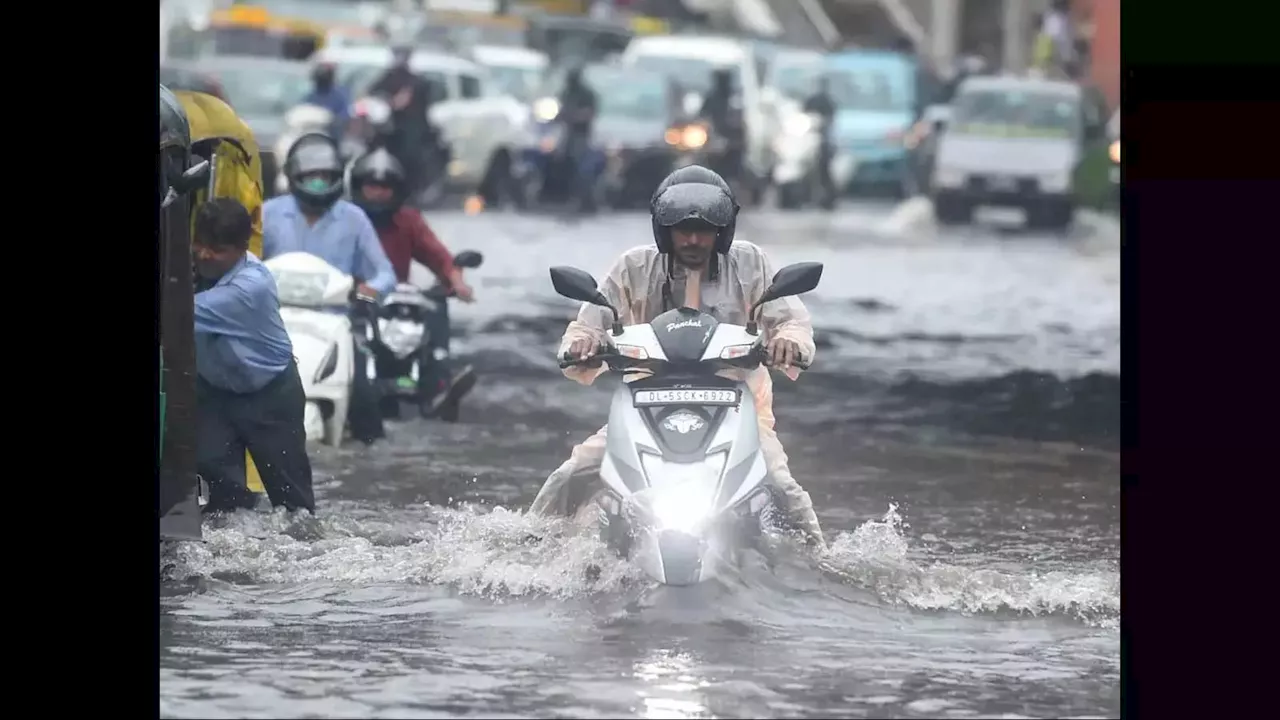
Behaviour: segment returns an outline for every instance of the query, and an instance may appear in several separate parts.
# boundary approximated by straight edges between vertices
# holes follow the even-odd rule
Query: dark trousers
[[[422,350],[421,371],[419,387],[423,389],[422,396],[424,401],[429,402],[447,387],[452,378],[451,359],[449,352],[450,333],[451,329],[448,311],[448,301],[440,299],[436,309],[427,313],[424,318],[425,327],[429,337]]]
[[[304,508],[315,513],[312,472],[305,446],[304,411],[306,400],[296,362],[292,362],[261,390],[245,394],[232,393],[212,386],[201,378],[197,383],[198,418],[197,468],[209,485],[210,499],[204,511],[252,508],[255,498],[245,485],[243,466],[246,447],[252,455],[272,505],[294,510]]]
[[[374,359],[362,337],[355,340],[354,371],[350,400],[348,408],[348,422],[351,433],[355,439],[368,444],[385,437],[385,433],[380,406],[380,393],[375,383],[368,378],[368,369],[374,366]]]

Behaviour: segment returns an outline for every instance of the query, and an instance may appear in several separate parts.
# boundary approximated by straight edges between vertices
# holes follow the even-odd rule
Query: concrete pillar
[[[929,51],[938,67],[949,67],[953,64],[959,42],[961,14],[963,0],[932,0],[929,34]]]
[[[1026,0],[1004,0],[1003,5],[1002,30],[1003,34],[1003,64],[1005,69],[1017,73],[1025,72],[1029,64],[1029,55],[1032,41],[1031,26],[1032,9]]]

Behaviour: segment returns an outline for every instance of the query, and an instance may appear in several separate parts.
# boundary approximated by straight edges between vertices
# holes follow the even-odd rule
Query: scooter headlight
[[[635,495],[635,499],[645,504],[658,530],[676,530],[692,533],[715,517],[715,496],[728,453],[721,452],[708,456],[702,463],[682,464],[665,464],[658,456],[642,453],[641,460],[651,487]]]
[[[809,132],[813,126],[813,120],[806,114],[798,114],[789,116],[784,123],[784,132],[791,135],[803,135]]]
[[[557,100],[553,98],[543,98],[536,101],[533,105],[533,114],[538,120],[546,122],[555,119],[559,113],[560,108]]]

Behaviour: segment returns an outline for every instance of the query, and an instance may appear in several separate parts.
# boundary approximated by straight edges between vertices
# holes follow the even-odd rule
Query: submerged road
[[[864,716],[887,717],[1114,717],[1119,715],[1119,258],[1115,221],[1088,215],[1067,237],[1033,236],[986,227],[942,234],[911,204],[898,208],[858,207],[832,215],[744,212],[739,236],[765,246],[777,266],[807,259],[826,263],[823,284],[804,299],[814,315],[820,350],[814,369],[795,383],[776,381],[778,429],[797,478],[809,489],[833,547],[817,558],[782,543],[753,559],[737,578],[693,589],[655,588],[589,537],[522,512],[549,471],[604,420],[610,377],[586,388],[561,378],[551,356],[574,305],[553,295],[545,268],[570,263],[600,276],[622,249],[650,240],[645,215],[602,216],[577,224],[505,214],[432,214],[431,223],[451,249],[484,251],[486,264],[472,275],[480,302],[455,308],[456,348],[483,376],[456,426],[416,421],[391,424],[389,441],[374,447],[315,448],[320,518],[248,513],[206,527],[207,542],[170,551],[161,614],[161,715],[167,717],[737,717]]]

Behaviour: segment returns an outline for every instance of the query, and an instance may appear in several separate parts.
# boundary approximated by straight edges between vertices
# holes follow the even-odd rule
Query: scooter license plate
[[[690,388],[688,389],[638,390],[633,393],[634,405],[638,407],[680,404],[729,406],[736,406],[739,401],[738,389],[698,389]]]

